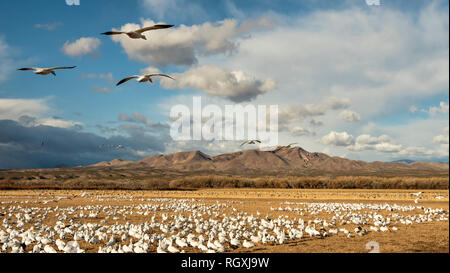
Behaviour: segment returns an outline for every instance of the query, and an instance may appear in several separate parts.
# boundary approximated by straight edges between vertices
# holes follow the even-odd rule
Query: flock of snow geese
[[[280,202],[265,213],[261,213],[256,207],[253,211],[244,211],[243,201],[230,200],[221,202],[212,200],[165,198],[148,198],[120,195],[111,196],[98,195],[85,192],[76,196],[50,196],[41,195],[37,198],[8,200],[0,202],[0,253],[93,253],[186,253],[191,252],[210,253],[233,252],[252,252],[272,246],[295,243],[299,248],[304,240],[326,239],[331,236],[341,236],[346,239],[378,232],[399,232],[411,225],[441,221],[448,221],[449,211],[439,208],[426,208],[422,206],[389,204],[341,203]],[[75,206],[59,202],[76,198]]]
[[[142,33],[153,30],[165,29],[173,27],[174,25],[157,24],[152,26],[146,27],[132,31],[128,32],[115,31],[111,31],[102,33],[104,35],[117,35],[126,34],[129,38],[134,39],[142,39],[147,40],[146,36]],[[170,79],[175,80],[175,79],[168,75],[159,73],[149,73],[151,74],[139,75],[134,75],[126,78],[118,82],[115,86],[118,86],[130,80],[135,78],[139,82],[146,82],[153,83],[152,77],[165,77]],[[47,75],[52,74],[56,76],[55,70],[64,69],[73,69],[77,66],[71,66],[69,67],[61,67],[41,68],[37,67],[21,68],[17,70],[25,71],[32,70],[35,74],[42,75]]]

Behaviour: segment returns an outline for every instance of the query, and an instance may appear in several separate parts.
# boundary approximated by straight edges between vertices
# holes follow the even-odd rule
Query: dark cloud
[[[124,131],[128,134],[126,136],[118,135],[107,138],[91,133],[82,132],[78,130],[44,126],[27,127],[15,121],[9,120],[0,120],[0,169],[19,168],[44,168],[53,167],[62,163],[74,166],[94,164],[101,161],[119,158],[127,160],[137,160],[142,158],[142,154],[146,154],[162,152],[165,150],[165,141],[170,139],[164,133],[158,134],[147,134],[146,131],[132,130]],[[99,145],[120,145],[124,145],[125,149],[115,149],[105,150],[99,149]],[[44,145],[40,144],[44,141]]]
[[[119,114],[118,120],[122,122],[139,123],[145,125],[145,129],[141,127],[142,128],[140,129],[145,131],[146,132],[164,132],[168,133],[169,129],[169,125],[159,122],[154,122],[149,118],[145,116],[142,114],[136,112],[129,116],[125,113],[123,113]],[[136,127],[140,127],[141,126],[136,126],[128,124],[123,124],[125,125],[121,125],[121,128],[125,130],[135,130]]]

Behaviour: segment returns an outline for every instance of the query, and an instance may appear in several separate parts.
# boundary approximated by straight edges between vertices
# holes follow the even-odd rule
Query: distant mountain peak
[[[118,160],[107,162],[101,162],[91,166],[93,167],[147,168],[172,171],[195,172],[240,174],[247,174],[252,173],[256,175],[267,174],[286,175],[284,174],[306,175],[404,175],[443,174],[448,173],[449,163],[425,162],[416,162],[405,164],[398,164],[398,162],[368,162],[337,157],[331,157],[323,153],[309,152],[300,147],[287,147],[281,146],[268,152],[257,149],[234,152],[211,156],[198,150],[162,155],[154,155],[135,162]]]

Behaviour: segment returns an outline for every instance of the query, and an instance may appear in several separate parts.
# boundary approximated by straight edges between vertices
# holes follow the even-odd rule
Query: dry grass
[[[388,178],[384,177],[366,176],[350,176],[328,177],[324,176],[314,177],[298,177],[294,176],[282,177],[264,177],[252,178],[236,176],[228,176],[210,175],[208,176],[187,176],[170,181],[169,188],[267,188],[302,189],[448,189],[449,181],[448,177],[431,177],[427,178],[417,177],[392,177]]]
[[[104,169],[98,170],[85,170],[70,169],[66,170],[5,171],[0,171],[0,189],[6,190],[11,189],[84,189],[97,190],[106,189],[139,190],[198,189],[203,188],[268,188],[291,189],[449,189],[449,176],[423,177],[409,177],[405,176],[393,177],[365,176],[315,176],[311,177],[301,176],[264,176],[256,177],[233,175],[204,174],[188,175],[181,173],[160,172],[154,171]]]

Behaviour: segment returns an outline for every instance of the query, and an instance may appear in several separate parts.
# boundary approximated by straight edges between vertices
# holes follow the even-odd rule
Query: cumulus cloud
[[[50,108],[46,99],[0,99],[0,119],[7,120],[7,119],[12,120],[18,121],[21,116],[31,116],[33,117],[40,116],[50,111]]]
[[[368,134],[359,135],[355,140],[354,144],[348,147],[349,150],[354,151],[375,150],[373,151],[384,152],[389,153],[398,152],[402,149],[402,145],[397,144],[392,141],[388,135],[382,135],[378,137],[375,137]]]
[[[323,103],[319,104],[295,105],[290,105],[281,110],[279,114],[279,119],[280,127],[285,127],[292,123],[302,122],[305,118],[325,115],[327,111],[343,109],[349,107],[350,103],[348,99],[340,99],[333,97],[328,97]],[[320,126],[324,124],[311,119],[311,124],[315,126]]]
[[[329,97],[325,102],[326,105],[328,109],[335,110],[343,109],[348,108],[351,104],[349,99],[343,98]]]
[[[411,113],[415,113],[419,110],[418,109],[417,107],[413,105],[414,106],[410,106],[409,110]]]
[[[299,126],[296,126],[292,128],[290,132],[292,136],[315,136],[316,134],[316,133],[307,129],[305,129]]]
[[[63,128],[81,128],[83,124],[82,123],[69,120],[64,120],[57,117],[48,117],[48,116],[52,110],[48,104],[48,99],[0,99],[0,120],[11,120],[19,122],[22,125],[30,127],[34,127],[42,125]]]
[[[445,102],[441,101],[439,105],[440,106],[430,106],[429,109],[420,109],[420,112],[426,113],[432,116],[434,116],[438,114],[444,114],[449,113],[449,104]],[[415,106],[411,106],[410,108],[410,112],[413,113],[419,112],[418,111],[419,109]]]
[[[54,23],[39,24],[35,24],[34,27],[40,29],[46,30],[48,31],[52,31],[56,29],[58,27],[63,25],[64,24],[60,22],[56,22]]]
[[[259,75],[270,75],[277,79],[280,92],[290,100],[313,101],[330,96],[351,98],[354,110],[366,119],[394,114],[410,106],[411,100],[405,100],[405,96],[414,97],[420,100],[437,94],[444,95],[448,90],[448,11],[431,6],[425,10],[419,12],[420,21],[409,13],[384,7],[381,13],[355,7],[336,10],[320,10],[297,17],[287,19],[280,24],[275,31],[264,32],[245,40],[240,41],[238,53],[227,59],[229,66],[239,66],[248,71],[257,71]],[[432,28],[427,22],[434,21]]]
[[[112,36],[113,41],[120,43],[129,57],[133,59],[157,66],[166,66],[170,64],[189,66],[198,63],[198,56],[206,56],[218,54],[231,54],[237,50],[238,45],[235,39],[249,32],[253,29],[257,29],[261,26],[267,26],[267,20],[253,20],[250,22],[245,22],[239,25],[237,21],[233,19],[226,19],[215,23],[207,22],[200,25],[194,25],[190,26],[182,25],[165,30],[160,30],[143,33],[151,38],[151,42],[130,39],[125,35],[118,35]],[[126,24],[120,28],[120,31],[129,31],[156,24],[153,20],[143,19],[140,25],[132,23]]]
[[[439,107],[430,107],[428,111],[429,114],[431,115],[435,115],[439,113],[446,114],[444,113],[449,113],[449,104],[444,102],[440,102],[440,103]]]
[[[241,150],[240,144],[243,142],[239,141],[222,141],[218,140],[210,141],[203,140],[201,141],[176,141],[168,143],[166,147],[166,153],[173,153],[183,151],[188,151],[199,150],[209,155],[216,155],[225,153],[236,152]]]
[[[357,113],[353,111],[349,110],[344,110],[339,114],[339,118],[345,121],[350,122],[359,122],[361,119],[360,114]]]
[[[90,54],[96,52],[99,47],[101,43],[100,39],[96,38],[88,37],[83,37],[79,39],[72,43],[68,41],[65,42],[62,49],[65,54],[72,57],[76,57],[85,55]]]
[[[147,129],[145,130],[143,128],[134,126],[126,125],[122,125],[122,128],[129,131],[134,131],[139,130],[144,131],[164,131],[168,132],[169,126],[169,125],[159,122],[153,122],[152,119],[140,113],[136,112],[135,112],[130,116],[129,116],[125,113],[123,113],[119,114],[118,120],[124,122],[139,123],[145,125]]]
[[[231,101],[238,102],[248,101],[253,99],[260,95],[273,90],[276,86],[275,81],[271,78],[260,80],[241,71],[227,71],[215,66],[200,66],[202,67],[192,68],[183,73],[176,73],[172,75],[177,81],[163,78],[161,80],[163,87],[167,89],[180,89],[189,88],[203,91],[208,95],[225,97]]]
[[[311,125],[315,127],[323,126],[324,124],[323,122],[315,119],[311,119],[310,122]]]
[[[432,139],[434,143],[443,144],[445,145],[446,143],[448,146],[449,142],[449,127],[446,127],[443,131],[444,134],[440,135],[438,135]]]
[[[323,144],[327,145],[344,146],[348,146],[353,144],[354,138],[354,137],[346,132],[337,132],[333,131],[328,134],[322,137],[323,138],[319,141]]]
[[[413,158],[431,158],[435,153],[436,152],[432,150],[424,147],[420,147],[412,146],[411,147],[407,147],[402,149],[393,155],[394,157]]]
[[[434,143],[445,144],[449,144],[449,136],[447,135],[440,135],[436,136],[433,140]]]
[[[34,125],[36,126],[43,125],[41,126],[46,126],[62,128],[66,128],[81,129],[83,125],[81,122],[77,122],[69,120],[65,120],[57,118],[45,118],[41,119],[38,119]]]

